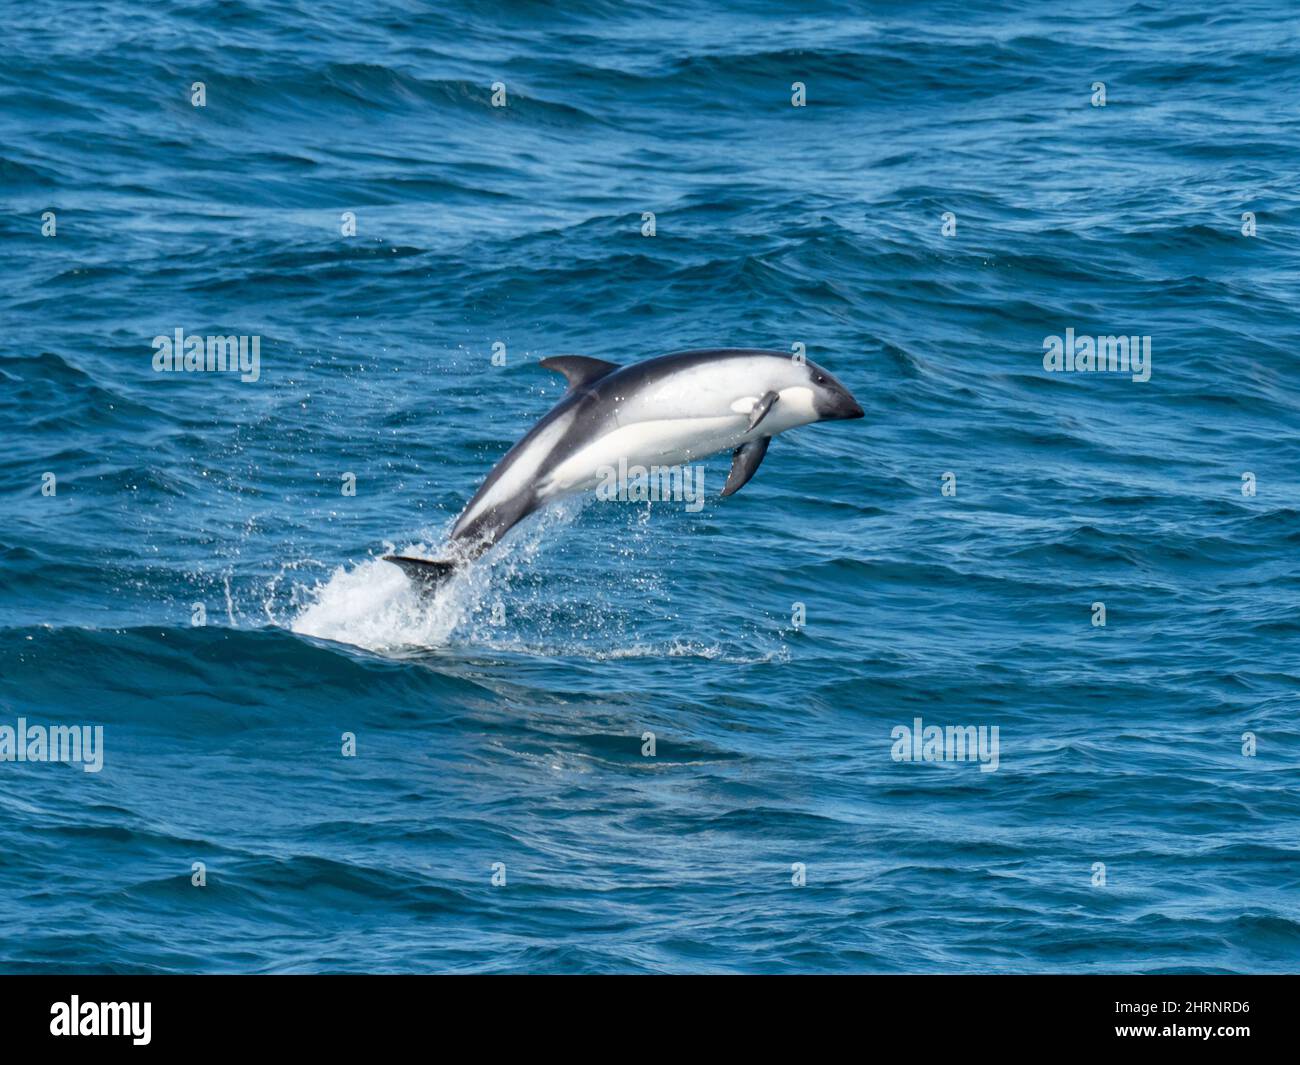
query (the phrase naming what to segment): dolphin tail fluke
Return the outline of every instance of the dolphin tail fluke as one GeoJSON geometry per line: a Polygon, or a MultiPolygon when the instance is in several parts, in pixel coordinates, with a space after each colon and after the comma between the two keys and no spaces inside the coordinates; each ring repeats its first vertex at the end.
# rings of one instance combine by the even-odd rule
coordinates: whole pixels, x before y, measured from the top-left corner
{"type": "Polygon", "coordinates": [[[422,591],[433,591],[443,584],[461,564],[453,560],[429,560],[404,556],[384,555],[383,560],[398,565],[411,581],[422,591]]]}

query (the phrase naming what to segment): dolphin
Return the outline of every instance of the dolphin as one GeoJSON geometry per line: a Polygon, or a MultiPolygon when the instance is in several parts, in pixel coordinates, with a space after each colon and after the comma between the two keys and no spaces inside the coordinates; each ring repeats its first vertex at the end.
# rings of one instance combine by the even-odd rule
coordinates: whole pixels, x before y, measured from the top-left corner
{"type": "Polygon", "coordinates": [[[758,349],[712,349],[677,352],[626,366],[574,354],[545,358],[538,365],[566,377],[568,388],[561,400],[500,460],[460,514],[450,534],[453,557],[437,560],[390,555],[383,558],[401,567],[418,584],[430,589],[489,549],[517,523],[552,501],[596,487],[609,469],[625,464],[675,466],[731,449],[733,462],[721,496],[732,495],[751,479],[761,463],[774,435],[818,421],[862,418],[865,413],[847,389],[822,367],[784,352],[758,349]]]}

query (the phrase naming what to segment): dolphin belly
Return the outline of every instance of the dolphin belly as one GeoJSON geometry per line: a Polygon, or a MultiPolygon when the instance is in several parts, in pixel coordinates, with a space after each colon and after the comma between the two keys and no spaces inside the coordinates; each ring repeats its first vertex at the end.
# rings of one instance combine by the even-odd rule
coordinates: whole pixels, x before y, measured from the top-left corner
{"type": "Polygon", "coordinates": [[[667,466],[686,464],[737,446],[746,437],[746,417],[729,414],[724,416],[650,420],[620,426],[592,441],[558,464],[539,487],[539,492],[544,498],[586,490],[599,484],[608,469],[617,470],[620,465],[667,466]]]}

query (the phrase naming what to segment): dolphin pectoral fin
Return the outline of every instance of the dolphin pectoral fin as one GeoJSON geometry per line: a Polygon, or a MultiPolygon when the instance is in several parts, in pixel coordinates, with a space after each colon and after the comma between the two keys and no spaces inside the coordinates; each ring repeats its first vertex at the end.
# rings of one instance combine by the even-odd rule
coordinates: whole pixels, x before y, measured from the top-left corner
{"type": "Polygon", "coordinates": [[[725,497],[735,493],[749,481],[757,470],[764,457],[771,439],[765,436],[741,445],[733,451],[733,462],[727,480],[721,495],[725,497]]]}
{"type": "MultiPolygon", "coordinates": [[[[751,410],[746,432],[753,430],[767,415],[779,398],[779,394],[774,391],[768,391],[758,401],[751,410]]],[[[761,461],[762,454],[760,453],[754,467],[761,461]]]]}
{"type": "Polygon", "coordinates": [[[457,562],[449,560],[429,560],[402,556],[384,555],[383,560],[396,564],[421,590],[431,591],[435,589],[449,577],[458,566],[457,562]]]}
{"type": "Polygon", "coordinates": [[[543,368],[564,374],[570,391],[580,388],[620,368],[617,364],[594,358],[576,355],[551,357],[541,360],[539,364],[543,368]]]}

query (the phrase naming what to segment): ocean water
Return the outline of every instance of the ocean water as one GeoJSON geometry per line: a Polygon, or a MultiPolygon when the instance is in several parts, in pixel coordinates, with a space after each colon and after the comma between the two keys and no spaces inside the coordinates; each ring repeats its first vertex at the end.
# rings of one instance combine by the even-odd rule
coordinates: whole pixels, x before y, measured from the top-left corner
{"type": "Polygon", "coordinates": [[[103,766],[0,761],[0,970],[14,972],[1014,972],[1295,971],[1300,954],[1300,362],[1299,27],[1286,3],[632,3],[40,2],[10,26],[0,67],[0,724],[103,726],[103,766]],[[573,500],[532,519],[438,597],[423,600],[380,555],[393,547],[433,552],[490,467],[563,393],[539,359],[574,352],[624,363],[695,346],[799,346],[853,390],[867,416],[781,435],[750,485],[722,500],[727,457],[709,460],[704,507],[573,500]],[[153,337],[186,334],[260,337],[258,375],[154,372],[153,337]],[[1150,337],[1149,375],[1045,370],[1044,346],[1065,335],[1150,337]],[[997,762],[901,760],[895,737],[916,723],[998,730],[997,762]]]}

